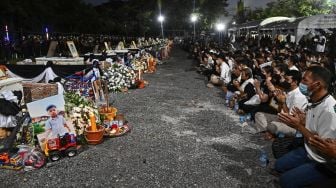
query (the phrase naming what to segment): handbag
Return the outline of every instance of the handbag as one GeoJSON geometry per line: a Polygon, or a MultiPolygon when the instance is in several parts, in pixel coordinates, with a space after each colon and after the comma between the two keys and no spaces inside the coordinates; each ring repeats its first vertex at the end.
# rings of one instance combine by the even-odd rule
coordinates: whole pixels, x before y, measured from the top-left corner
{"type": "Polygon", "coordinates": [[[277,159],[281,157],[286,154],[292,150],[302,146],[304,145],[304,138],[302,137],[283,137],[279,138],[279,137],[275,139],[272,144],[272,150],[273,156],[277,159]]]}

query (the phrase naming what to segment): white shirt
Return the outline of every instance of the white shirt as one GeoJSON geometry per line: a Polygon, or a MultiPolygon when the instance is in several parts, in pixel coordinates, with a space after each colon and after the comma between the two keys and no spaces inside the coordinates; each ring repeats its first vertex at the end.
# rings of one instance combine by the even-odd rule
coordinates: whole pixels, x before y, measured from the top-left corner
{"type": "Polygon", "coordinates": [[[318,43],[316,47],[316,52],[324,52],[325,50],[326,41],[326,37],[325,36],[321,36],[319,42],[320,42],[324,40],[324,42],[325,43],[321,44],[318,43]]]}
{"type": "MultiPolygon", "coordinates": [[[[321,103],[314,107],[309,108],[309,104],[308,106],[308,110],[306,114],[306,127],[309,131],[313,133],[317,133],[321,138],[328,138],[335,139],[336,137],[336,111],[335,113],[336,100],[331,96],[326,97],[321,103]]],[[[320,163],[322,163],[326,162],[326,161],[325,157],[321,154],[312,146],[305,142],[305,147],[307,151],[308,155],[308,157],[320,163]]]]}
{"type": "Polygon", "coordinates": [[[208,59],[208,61],[207,61],[210,66],[211,64],[211,67],[214,63],[214,62],[211,56],[209,56],[208,59]]]}
{"type": "Polygon", "coordinates": [[[297,88],[287,93],[286,102],[286,104],[289,110],[289,113],[292,114],[292,111],[294,108],[295,107],[299,108],[300,110],[304,110],[306,107],[308,103],[308,101],[305,95],[303,95],[300,91],[298,86],[297,88]]]}
{"type": "Polygon", "coordinates": [[[231,80],[231,74],[230,67],[226,64],[228,63],[223,62],[221,65],[220,70],[221,68],[221,72],[220,79],[226,83],[226,84],[230,82],[231,80]]]}
{"type": "Polygon", "coordinates": [[[227,60],[231,71],[233,70],[234,63],[232,59],[231,58],[227,60]]]}
{"type": "Polygon", "coordinates": [[[207,64],[206,67],[207,68],[211,69],[209,68],[213,67],[214,63],[214,61],[210,55],[208,58],[207,64]]]}
{"type": "Polygon", "coordinates": [[[289,70],[294,70],[299,71],[299,69],[294,65],[291,67],[289,67],[289,70]]]}
{"type": "Polygon", "coordinates": [[[52,131],[52,135],[50,135],[54,138],[58,136],[58,135],[62,136],[69,132],[67,130],[64,126],[66,123],[66,121],[63,116],[59,115],[58,114],[55,118],[51,118],[51,117],[46,121],[45,126],[46,129],[51,129],[52,131]]]}

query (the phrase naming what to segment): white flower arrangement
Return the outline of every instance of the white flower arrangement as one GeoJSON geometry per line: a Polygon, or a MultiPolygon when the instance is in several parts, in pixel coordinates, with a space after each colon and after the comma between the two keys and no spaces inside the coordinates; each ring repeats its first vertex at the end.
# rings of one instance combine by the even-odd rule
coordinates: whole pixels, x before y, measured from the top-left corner
{"type": "Polygon", "coordinates": [[[75,126],[77,136],[79,136],[83,135],[85,128],[89,125],[89,121],[90,119],[89,114],[92,113],[96,115],[96,117],[99,117],[99,113],[97,108],[93,102],[91,102],[82,96],[78,94],[72,93],[66,93],[65,96],[65,109],[69,117],[75,126]]]}
{"type": "Polygon", "coordinates": [[[146,70],[147,68],[147,63],[145,59],[134,59],[131,63],[133,71],[134,70],[146,70]]]}
{"type": "Polygon", "coordinates": [[[134,84],[135,84],[135,79],[136,75],[134,71],[130,68],[122,64],[116,64],[118,63],[114,64],[106,70],[101,78],[107,81],[107,84],[109,91],[115,92],[119,92],[126,88],[132,87],[130,86],[134,84]]]}

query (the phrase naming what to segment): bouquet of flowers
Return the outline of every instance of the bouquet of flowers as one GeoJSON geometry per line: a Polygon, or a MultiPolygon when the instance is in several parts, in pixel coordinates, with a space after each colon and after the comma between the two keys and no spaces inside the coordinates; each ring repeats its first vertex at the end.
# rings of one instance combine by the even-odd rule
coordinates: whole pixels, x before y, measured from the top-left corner
{"type": "Polygon", "coordinates": [[[129,88],[132,86],[131,85],[135,84],[135,79],[136,75],[134,71],[126,66],[121,64],[116,64],[118,63],[114,64],[110,67],[104,73],[102,77],[102,79],[107,81],[107,86],[109,90],[110,91],[115,92],[119,92],[127,88],[129,88]]]}
{"type": "Polygon", "coordinates": [[[143,59],[137,60],[139,59],[134,59],[131,64],[132,65],[132,69],[135,70],[146,70],[147,68],[147,64],[145,60],[143,59]]]}
{"type": "Polygon", "coordinates": [[[68,116],[71,120],[76,130],[77,137],[79,137],[83,135],[85,129],[89,124],[90,119],[89,115],[90,113],[94,113],[98,118],[99,116],[98,110],[97,108],[93,102],[88,100],[88,99],[75,93],[65,93],[65,110],[68,116]]]}

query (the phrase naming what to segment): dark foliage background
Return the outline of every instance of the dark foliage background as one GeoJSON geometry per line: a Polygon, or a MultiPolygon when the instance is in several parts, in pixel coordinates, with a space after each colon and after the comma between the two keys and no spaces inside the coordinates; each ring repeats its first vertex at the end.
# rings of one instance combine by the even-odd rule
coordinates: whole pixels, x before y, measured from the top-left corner
{"type": "MultiPolygon", "coordinates": [[[[128,36],[151,36],[160,34],[160,26],[156,18],[159,13],[159,6],[162,6],[162,12],[167,18],[164,25],[166,31],[191,29],[190,15],[193,11],[193,0],[159,0],[110,0],[109,2],[96,6],[88,4],[81,0],[0,0],[0,23],[2,27],[8,25],[11,32],[34,32],[39,33],[43,32],[45,27],[48,27],[50,32],[75,33],[90,33],[94,34],[98,33],[128,36]]],[[[200,29],[210,28],[213,21],[220,15],[226,15],[225,7],[227,7],[227,0],[195,0],[196,7],[195,11],[200,12],[200,29]]]]}

